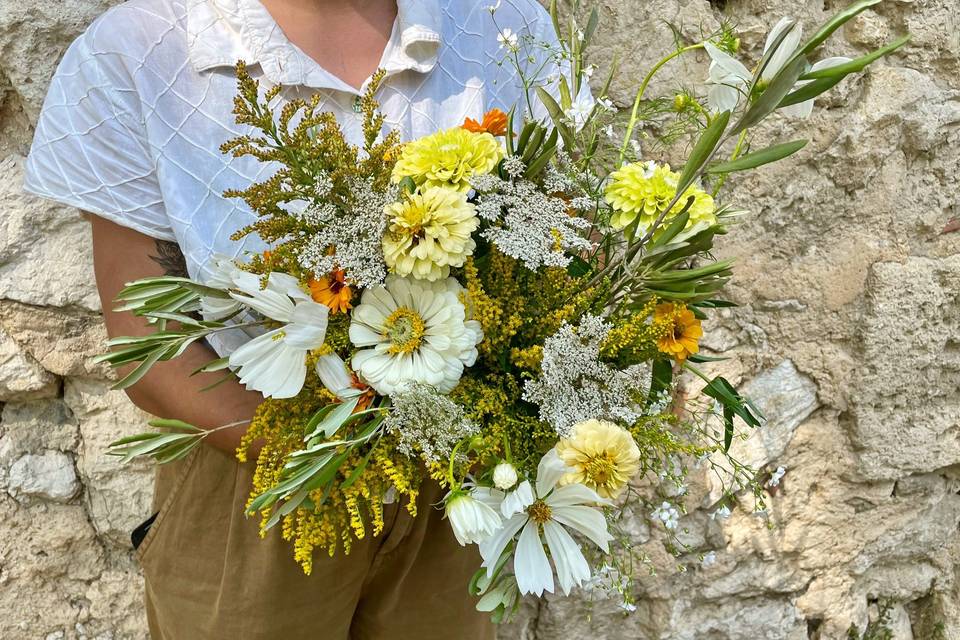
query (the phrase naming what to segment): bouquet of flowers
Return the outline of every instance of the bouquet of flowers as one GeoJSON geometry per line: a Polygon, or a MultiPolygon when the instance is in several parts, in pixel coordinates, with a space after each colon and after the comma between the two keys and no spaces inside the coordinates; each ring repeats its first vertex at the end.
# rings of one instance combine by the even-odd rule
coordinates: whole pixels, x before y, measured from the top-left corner
{"type": "MultiPolygon", "coordinates": [[[[226,195],[242,198],[259,216],[233,238],[257,234],[270,248],[241,262],[222,258],[211,279],[149,278],[130,283],[119,295],[120,307],[146,318],[157,330],[148,336],[114,339],[102,359],[116,366],[138,363],[116,386],[132,386],[155,362],[175,358],[194,342],[222,332],[242,338],[240,347],[202,370],[223,372],[264,395],[237,455],[243,461],[253,440],[262,441],[247,510],[260,516],[264,532],[278,525],[307,573],[315,550],[348,553],[354,540],[381,532],[384,502],[400,500],[413,515],[421,482],[438,482],[447,492],[442,507],[459,543],[478,546],[483,560],[469,588],[498,622],[516,610],[522,595],[585,587],[618,595],[629,609],[634,560],[626,525],[639,509],[670,532],[677,528],[688,462],[710,465],[723,483],[720,510],[751,491],[764,508],[758,474],[730,456],[735,417],[756,428],[763,418],[729,382],[699,369],[701,323],[713,309],[732,305],[719,297],[733,264],[710,256],[714,242],[742,213],[720,199],[727,175],[786,158],[805,146],[802,140],[753,149],[750,132],[770,114],[807,115],[816,96],[905,42],[905,38],[858,59],[832,58],[810,63],[832,32],[878,0],[863,0],[836,15],[804,42],[799,25],[785,18],[772,30],[762,57],[751,70],[736,59],[738,40],[729,28],[670,53],[647,73],[625,122],[601,89],[596,100],[577,98],[593,72],[584,55],[598,24],[595,9],[580,28],[578,2],[564,20],[550,7],[560,45],[539,44],[526,34],[500,33],[505,63],[514,65],[528,101],[407,143],[386,128],[374,97],[381,75],[375,75],[362,99],[363,144],[351,145],[332,114],[318,111],[318,100],[275,105],[279,87],[263,92],[239,62],[235,115],[251,132],[223,144],[222,152],[275,164],[273,177],[226,195]],[[712,59],[705,98],[686,91],[663,99],[644,95],[652,77],[673,58],[703,49],[712,59]],[[531,47],[546,47],[560,74],[542,87],[525,66],[531,47]],[[684,372],[703,379],[702,395],[685,399],[676,386],[684,372]],[[656,160],[689,140],[685,161],[678,171],[656,160]],[[534,102],[551,117],[534,120],[534,102]]],[[[209,432],[175,420],[155,420],[158,430],[118,441],[112,452],[125,457],[150,456],[162,463],[185,457],[209,432]]]]}

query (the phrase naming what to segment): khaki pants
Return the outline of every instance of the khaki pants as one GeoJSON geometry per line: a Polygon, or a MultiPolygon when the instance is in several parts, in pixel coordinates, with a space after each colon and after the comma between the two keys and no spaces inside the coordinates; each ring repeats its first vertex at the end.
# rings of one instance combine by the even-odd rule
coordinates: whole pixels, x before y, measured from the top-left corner
{"type": "Polygon", "coordinates": [[[488,640],[495,635],[487,614],[476,612],[466,584],[481,562],[475,547],[461,548],[435,505],[443,496],[435,482],[423,485],[416,519],[398,504],[385,505],[385,530],[380,536],[357,542],[348,556],[339,551],[333,558],[318,550],[311,576],[306,576],[292,557],[292,547],[274,530],[263,540],[258,535],[258,518],[244,516],[244,506],[251,484],[252,464],[238,464],[230,455],[203,445],[184,460],[158,468],[154,501],[160,512],[137,551],[145,574],[147,615],[151,634],[155,640],[289,640],[308,639],[331,640],[488,640]]]}

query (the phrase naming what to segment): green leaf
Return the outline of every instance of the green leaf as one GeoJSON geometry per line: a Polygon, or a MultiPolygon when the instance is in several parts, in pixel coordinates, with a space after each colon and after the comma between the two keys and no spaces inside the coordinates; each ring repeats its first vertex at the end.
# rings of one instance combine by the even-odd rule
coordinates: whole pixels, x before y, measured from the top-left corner
{"type": "Polygon", "coordinates": [[[566,149],[575,149],[576,147],[573,134],[564,122],[564,112],[551,94],[542,87],[538,86],[536,90],[538,96],[553,121],[555,126],[558,130],[563,141],[566,149]]]}
{"type": "Polygon", "coordinates": [[[751,169],[780,160],[797,152],[807,144],[807,140],[798,140],[771,146],[749,154],[744,155],[734,160],[713,164],[707,167],[706,172],[713,174],[729,173],[751,169]]]}
{"type": "Polygon", "coordinates": [[[783,108],[813,99],[838,84],[844,77],[825,78],[812,81],[800,88],[788,94],[781,102],[778,108],[783,108]]]}
{"type": "Polygon", "coordinates": [[[655,402],[659,394],[671,387],[673,376],[673,362],[670,360],[664,360],[654,360],[652,368],[651,385],[647,401],[649,405],[655,402]]]}
{"type": "Polygon", "coordinates": [[[693,181],[700,168],[707,162],[713,153],[722,137],[730,119],[730,111],[724,111],[716,116],[702,134],[692,151],[685,165],[678,182],[677,194],[683,194],[693,181]]]}
{"type": "Polygon", "coordinates": [[[188,433],[204,433],[204,430],[193,425],[180,420],[175,419],[155,418],[148,422],[149,425],[156,428],[167,429],[188,433]]]}
{"type": "Polygon", "coordinates": [[[797,56],[781,69],[761,94],[750,106],[739,121],[731,130],[731,135],[735,135],[748,128],[756,125],[781,105],[783,100],[792,90],[800,76],[805,72],[809,65],[805,56],[797,56]]]}
{"type": "Polygon", "coordinates": [[[328,438],[332,437],[350,417],[359,402],[359,397],[355,397],[344,401],[339,404],[327,415],[320,422],[313,431],[304,439],[308,439],[322,432],[328,438]]]}
{"type": "Polygon", "coordinates": [[[583,277],[591,273],[592,269],[590,264],[580,256],[573,256],[570,262],[567,266],[567,272],[570,277],[577,278],[583,277]]]}
{"type": "Polygon", "coordinates": [[[507,156],[515,155],[514,136],[514,119],[516,106],[514,104],[509,111],[508,116],[507,130],[505,137],[505,141],[507,156]]]}
{"type": "Polygon", "coordinates": [[[806,55],[812,52],[840,27],[848,21],[863,11],[880,3],[883,0],[859,0],[836,14],[820,27],[814,35],[800,48],[799,55],[806,55]]]}
{"type": "Polygon", "coordinates": [[[111,389],[126,389],[135,384],[146,375],[150,369],[164,354],[166,350],[162,348],[154,349],[133,371],[119,381],[112,385],[111,389]]]}
{"type": "Polygon", "coordinates": [[[530,162],[534,155],[540,147],[546,135],[546,129],[536,124],[532,133],[522,151],[521,159],[526,163],[530,162]]]}
{"type": "Polygon", "coordinates": [[[870,53],[845,63],[809,72],[801,76],[800,80],[811,80],[831,78],[838,76],[844,76],[861,71],[873,62],[903,46],[910,40],[910,36],[906,35],[899,38],[881,48],[870,53]]]}
{"type": "Polygon", "coordinates": [[[191,376],[196,374],[214,372],[223,370],[229,367],[229,357],[223,357],[211,361],[201,367],[196,369],[190,374],[191,376]]]}
{"type": "Polygon", "coordinates": [[[529,179],[535,178],[555,154],[557,150],[558,129],[554,127],[550,136],[542,147],[542,151],[533,161],[529,163],[525,171],[524,175],[529,179]]]}

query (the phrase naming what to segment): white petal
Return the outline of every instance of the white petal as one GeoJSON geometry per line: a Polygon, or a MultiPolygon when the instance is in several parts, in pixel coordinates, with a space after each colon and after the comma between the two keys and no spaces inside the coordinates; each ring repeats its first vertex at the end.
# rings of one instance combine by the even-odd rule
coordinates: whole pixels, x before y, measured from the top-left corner
{"type": "Polygon", "coordinates": [[[590,568],[579,546],[565,529],[555,522],[549,521],[543,524],[544,537],[556,570],[559,583],[564,595],[568,595],[573,586],[580,586],[584,580],[588,580],[591,575],[590,568]]]}
{"type": "Polygon", "coordinates": [[[281,340],[275,339],[280,330],[274,330],[258,337],[243,345],[231,354],[229,358],[230,365],[237,368],[241,383],[251,389],[259,391],[268,397],[284,398],[295,396],[303,386],[306,373],[305,355],[302,351],[290,348],[281,340]]]}
{"type": "Polygon", "coordinates": [[[762,80],[769,81],[780,71],[793,56],[798,48],[802,34],[801,26],[788,17],[783,17],[769,34],[764,47],[765,54],[785,30],[790,29],[789,33],[780,44],[776,51],[769,60],[761,76],[762,80]]]}
{"type": "Polygon", "coordinates": [[[291,316],[292,323],[285,327],[286,336],[285,341],[292,347],[307,350],[317,349],[323,344],[328,321],[329,309],[324,305],[316,303],[311,300],[301,302],[297,304],[291,316]]]}
{"type": "Polygon", "coordinates": [[[729,54],[721,50],[710,42],[705,42],[704,47],[712,61],[711,68],[711,77],[717,72],[717,78],[731,76],[730,80],[739,79],[744,82],[748,82],[752,75],[749,70],[738,60],[729,54]]]}
{"type": "Polygon", "coordinates": [[[532,593],[542,597],[543,591],[553,592],[554,585],[553,572],[539,536],[536,523],[529,521],[521,532],[514,555],[514,570],[519,590],[523,594],[532,593]]]}
{"type": "Polygon", "coordinates": [[[600,496],[592,489],[580,483],[572,483],[557,488],[545,501],[551,506],[569,506],[587,504],[601,504],[610,505],[611,503],[600,496]]]}
{"type": "Polygon", "coordinates": [[[578,531],[584,535],[605,552],[608,552],[608,544],[614,537],[608,532],[606,520],[602,513],[596,509],[584,506],[561,506],[559,507],[551,507],[553,519],[562,524],[578,531]]]}
{"type": "Polygon", "coordinates": [[[741,94],[737,89],[730,86],[719,84],[709,87],[707,98],[708,104],[712,111],[719,113],[725,111],[732,111],[736,108],[741,94]]]}
{"type": "Polygon", "coordinates": [[[501,512],[505,518],[509,518],[515,514],[524,512],[534,501],[534,497],[531,485],[529,481],[523,481],[516,489],[505,496],[500,507],[501,512]]]}
{"type": "Polygon", "coordinates": [[[559,457],[555,449],[552,449],[545,454],[538,465],[536,484],[537,495],[542,498],[548,494],[556,485],[560,478],[571,471],[559,457]]]}
{"type": "Polygon", "coordinates": [[[358,322],[352,322],[349,328],[349,338],[353,344],[360,347],[371,346],[381,342],[385,339],[381,335],[369,327],[358,322]]]}
{"type": "Polygon", "coordinates": [[[516,515],[506,521],[500,529],[490,538],[477,544],[483,560],[482,567],[487,568],[487,575],[491,577],[498,561],[504,550],[520,529],[528,520],[526,513],[516,515]]]}
{"type": "Polygon", "coordinates": [[[345,392],[352,388],[353,380],[347,370],[346,364],[339,355],[333,353],[319,357],[315,365],[316,371],[321,381],[327,389],[339,397],[345,392]]]}

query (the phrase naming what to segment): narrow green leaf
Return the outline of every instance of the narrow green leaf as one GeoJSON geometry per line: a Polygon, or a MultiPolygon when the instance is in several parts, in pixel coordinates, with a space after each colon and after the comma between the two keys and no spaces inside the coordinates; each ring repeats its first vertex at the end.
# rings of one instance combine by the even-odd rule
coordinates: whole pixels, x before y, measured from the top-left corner
{"type": "Polygon", "coordinates": [[[706,168],[707,173],[716,174],[729,173],[751,169],[780,160],[797,152],[807,144],[807,140],[797,140],[789,142],[773,145],[752,153],[744,155],[734,160],[710,165],[706,168]]]}
{"type": "Polygon", "coordinates": [[[859,0],[836,14],[820,27],[814,34],[800,49],[799,55],[805,55],[812,52],[839,28],[848,21],[863,11],[880,3],[883,0],[859,0]]]}
{"type": "Polygon", "coordinates": [[[798,56],[781,69],[761,94],[749,107],[740,120],[731,130],[731,135],[735,135],[748,128],[756,125],[781,105],[783,100],[792,90],[800,76],[805,72],[809,65],[805,56],[798,56]]]}
{"type": "Polygon", "coordinates": [[[901,37],[882,47],[870,53],[845,63],[809,72],[801,76],[800,80],[811,80],[832,78],[838,75],[842,77],[854,73],[861,71],[873,62],[903,46],[910,40],[910,36],[906,35],[901,37]]]}
{"type": "Polygon", "coordinates": [[[693,181],[698,171],[711,157],[726,129],[731,115],[729,111],[724,111],[716,116],[710,124],[704,131],[692,151],[685,165],[678,182],[677,193],[684,193],[693,181]]]}

